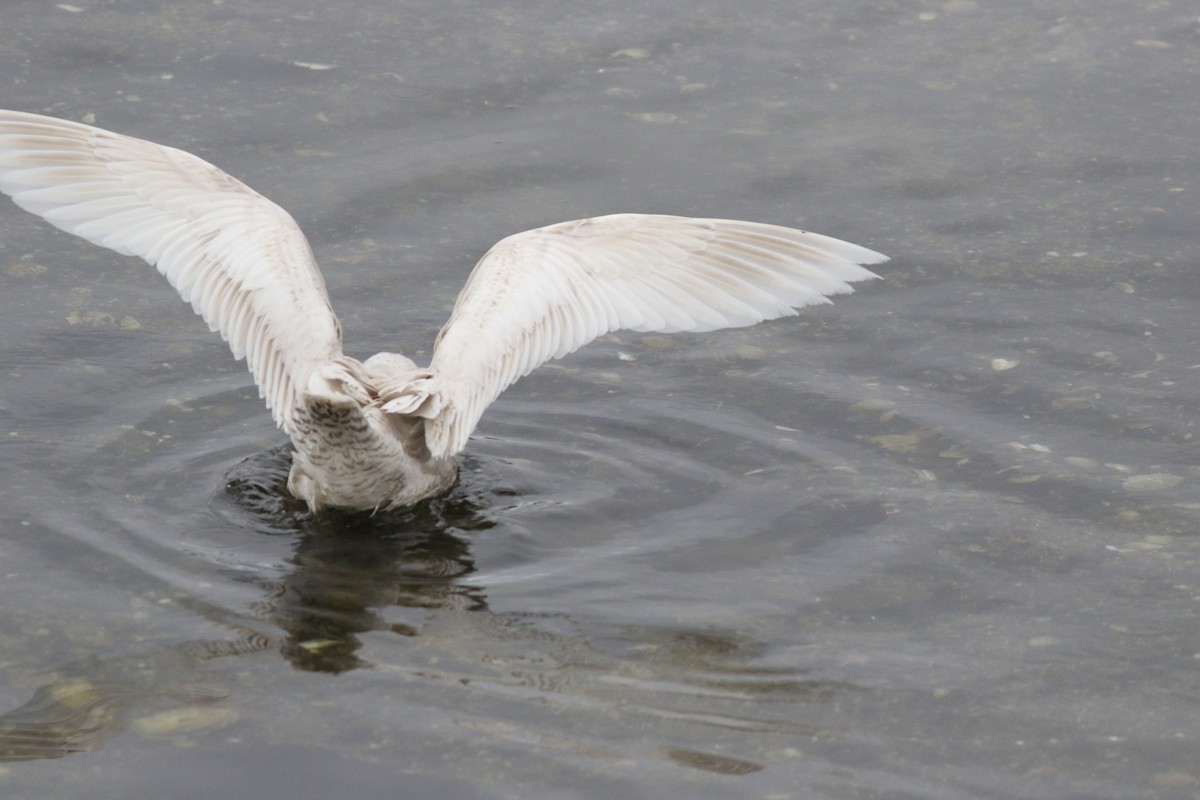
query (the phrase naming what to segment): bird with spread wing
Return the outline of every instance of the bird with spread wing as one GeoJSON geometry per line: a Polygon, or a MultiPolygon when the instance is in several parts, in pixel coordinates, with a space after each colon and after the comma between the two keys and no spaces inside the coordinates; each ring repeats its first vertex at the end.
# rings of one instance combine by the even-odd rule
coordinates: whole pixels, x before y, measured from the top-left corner
{"type": "Polygon", "coordinates": [[[547,360],[561,358],[599,336],[621,329],[649,332],[710,331],[795,314],[794,310],[852,290],[850,283],[878,277],[862,266],[888,260],[872,250],[822,235],[756,222],[639,214],[618,214],[559,223],[509,236],[492,247],[475,266],[437,338],[430,365],[422,367],[401,355],[384,351],[361,362],[343,354],[340,327],[307,240],[289,213],[230,175],[190,153],[82,124],[29,113],[0,110],[0,191],[56,227],[123,254],[139,256],[155,267],[249,368],[277,424],[290,436],[295,450],[287,488],[314,511],[327,507],[368,510],[406,506],[447,489],[457,477],[458,458],[488,405],[509,385],[547,360]]]}

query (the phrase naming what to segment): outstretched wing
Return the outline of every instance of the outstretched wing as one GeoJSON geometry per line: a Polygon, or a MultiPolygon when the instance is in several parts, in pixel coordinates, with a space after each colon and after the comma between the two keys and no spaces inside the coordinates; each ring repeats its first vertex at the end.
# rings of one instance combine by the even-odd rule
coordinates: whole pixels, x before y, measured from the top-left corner
{"type": "Polygon", "coordinates": [[[887,256],[840,240],[788,228],[751,222],[651,215],[621,214],[558,224],[510,236],[493,247],[475,267],[437,341],[422,403],[409,396],[384,409],[427,416],[426,439],[433,456],[448,456],[462,450],[485,408],[510,384],[549,359],[562,357],[601,335],[619,329],[662,332],[701,331],[740,326],[796,313],[794,308],[828,301],[826,296],[851,292],[851,282],[879,277],[858,265],[887,261],[887,256]]]}
{"type": "Polygon", "coordinates": [[[140,256],[158,269],[214,330],[220,333],[238,359],[244,357],[277,423],[286,429],[298,393],[315,367],[341,355],[340,329],[331,308],[324,283],[304,235],[287,212],[223,171],[186,152],[81,124],[27,113],[0,110],[0,191],[10,195],[17,204],[59,228],[123,254],[140,256]]]}

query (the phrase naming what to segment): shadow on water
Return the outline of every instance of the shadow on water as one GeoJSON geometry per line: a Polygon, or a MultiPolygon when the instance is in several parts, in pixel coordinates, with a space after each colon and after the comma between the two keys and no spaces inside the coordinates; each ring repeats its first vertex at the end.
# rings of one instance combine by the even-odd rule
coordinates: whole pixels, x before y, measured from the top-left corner
{"type": "MultiPolygon", "coordinates": [[[[409,509],[374,514],[326,512],[315,516],[285,491],[291,451],[284,446],[244,460],[228,473],[226,488],[211,499],[210,511],[238,535],[286,538],[292,548],[282,571],[250,570],[237,579],[254,587],[260,598],[243,615],[190,596],[179,603],[230,633],[226,638],[190,641],[116,656],[88,655],[52,672],[26,703],[0,716],[0,762],[45,759],[96,749],[128,728],[155,737],[222,728],[238,719],[231,698],[235,691],[213,676],[213,660],[279,654],[298,671],[337,674],[365,667],[501,699],[538,700],[603,715],[620,706],[624,713],[669,721],[685,720],[729,731],[813,733],[776,704],[824,701],[853,685],[808,678],[802,668],[757,665],[766,646],[743,633],[720,628],[673,629],[650,625],[600,625],[553,613],[496,613],[489,608],[485,588],[473,579],[472,536],[495,526],[490,510],[519,498],[520,491],[491,485],[472,461],[463,464],[465,477],[449,493],[409,509]],[[426,653],[378,663],[362,656],[364,637],[377,634],[421,642],[426,653]]],[[[658,756],[691,769],[734,775],[759,771],[760,763],[683,746],[664,748],[658,756]]]]}
{"type": "Polygon", "coordinates": [[[280,652],[298,669],[335,673],[366,666],[356,655],[361,646],[358,634],[382,630],[411,637],[419,633],[414,626],[386,621],[375,610],[396,605],[414,608],[484,610],[487,604],[480,588],[461,585],[459,580],[475,571],[467,534],[492,527],[479,492],[457,484],[448,493],[408,509],[372,514],[328,511],[313,515],[284,489],[291,460],[289,447],[245,460],[231,472],[225,492],[214,497],[212,510],[232,525],[266,535],[292,537],[296,543],[289,570],[282,580],[263,579],[258,582],[265,595],[257,610],[286,633],[280,652]]]}

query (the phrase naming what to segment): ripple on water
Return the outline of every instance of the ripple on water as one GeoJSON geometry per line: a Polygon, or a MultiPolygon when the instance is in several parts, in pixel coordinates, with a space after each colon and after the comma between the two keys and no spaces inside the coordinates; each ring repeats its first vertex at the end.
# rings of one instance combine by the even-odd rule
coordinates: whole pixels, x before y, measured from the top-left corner
{"type": "MultiPolygon", "coordinates": [[[[814,729],[783,709],[820,702],[854,688],[810,673],[798,663],[764,664],[779,615],[804,593],[804,575],[787,574],[800,554],[852,553],[842,532],[868,530],[884,513],[877,501],[856,495],[856,475],[832,470],[842,462],[826,441],[805,439],[755,416],[680,399],[665,411],[643,395],[612,395],[606,382],[554,380],[555,400],[501,401],[471,445],[459,482],[449,493],[409,509],[373,514],[311,514],[284,491],[291,456],[288,446],[268,444],[247,457],[247,429],[263,435],[256,405],[234,393],[190,403],[186,415],[170,404],[148,410],[131,428],[95,445],[63,479],[84,502],[40,519],[182,595],[227,632],[209,647],[229,656],[276,653],[300,671],[344,673],[368,667],[377,675],[399,675],[420,690],[395,700],[455,709],[483,701],[514,730],[546,724],[528,711],[530,697],[571,716],[582,730],[619,708],[634,724],[669,731],[681,726],[737,734],[752,732],[810,736],[814,729]],[[745,610],[723,607],[730,585],[780,586],[779,604],[766,593],[761,617],[746,631],[745,610]],[[253,650],[236,646],[245,629],[262,631],[253,650]],[[226,403],[246,407],[231,415],[226,403]]],[[[653,753],[664,761],[714,773],[748,774],[755,762],[686,739],[653,753]]],[[[197,716],[186,708],[121,716],[189,720],[197,716]]],[[[189,667],[169,667],[162,677],[187,675],[189,667]]]]}

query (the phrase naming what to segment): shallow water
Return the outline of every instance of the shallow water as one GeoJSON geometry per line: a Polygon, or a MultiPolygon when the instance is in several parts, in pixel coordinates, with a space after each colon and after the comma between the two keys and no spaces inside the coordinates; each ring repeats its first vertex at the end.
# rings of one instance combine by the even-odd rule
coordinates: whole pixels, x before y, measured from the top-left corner
{"type": "Polygon", "coordinates": [[[399,348],[422,359],[474,259],[502,235],[561,219],[625,210],[725,216],[801,225],[890,253],[884,281],[794,318],[705,336],[610,336],[518,383],[486,415],[453,493],[405,513],[308,518],[278,490],[289,456],[243,369],[147,266],[76,242],[6,205],[0,216],[0,417],[5,424],[0,490],[0,785],[6,798],[280,797],[1173,798],[1200,794],[1200,658],[1195,426],[1200,404],[1195,226],[1200,17],[1181,2],[812,2],[555,4],[224,2],[7,3],[3,11],[0,105],[84,120],[199,152],[287,207],[310,235],[354,355],[399,348]]]}

